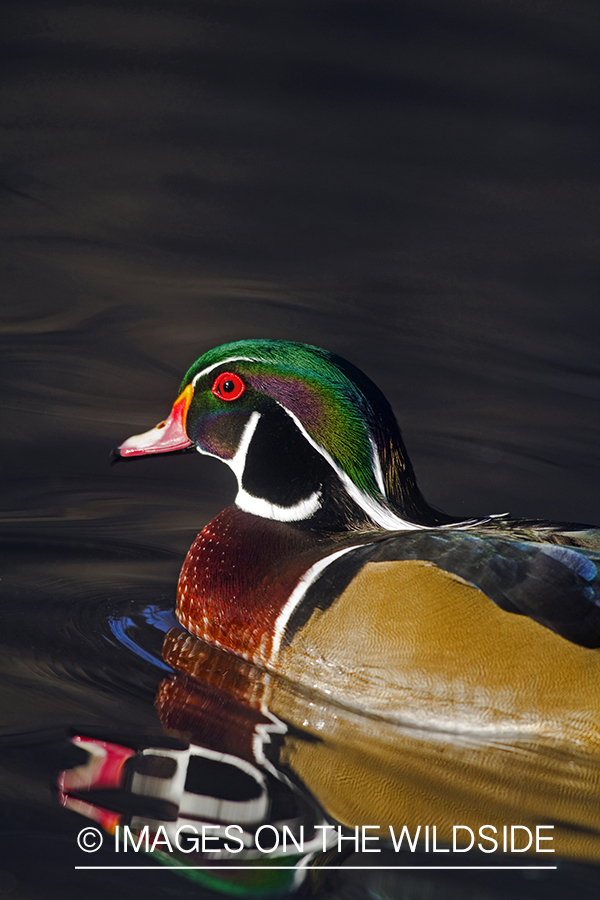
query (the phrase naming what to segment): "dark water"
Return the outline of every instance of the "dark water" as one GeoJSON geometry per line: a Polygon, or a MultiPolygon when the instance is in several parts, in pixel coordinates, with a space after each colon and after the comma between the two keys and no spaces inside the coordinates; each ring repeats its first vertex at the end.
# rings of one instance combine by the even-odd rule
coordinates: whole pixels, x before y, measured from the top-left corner
{"type": "MultiPolygon", "coordinates": [[[[348,796],[319,790],[316,734],[336,761],[360,754],[364,771],[407,794],[419,784],[433,802],[448,800],[440,754],[480,754],[457,741],[451,747],[327,703],[292,685],[264,683],[263,675],[195,650],[171,672],[163,645],[180,565],[196,532],[234,497],[233,477],[214,460],[187,457],[147,460],[109,470],[108,451],[125,437],[150,427],[168,412],[185,368],[211,346],[244,337],[274,337],[322,345],[356,363],[385,391],[397,413],[423,492],[433,504],[459,516],[498,512],[597,523],[600,474],[598,247],[598,51],[600,12],[595,2],[354,2],[107,2],[102,3],[16,2],[5,4],[2,175],[5,282],[2,304],[3,560],[1,608],[0,897],[214,897],[215,884],[188,882],[149,857],[155,872],[76,872],[83,859],[74,838],[88,820],[58,804],[57,774],[84,759],[69,739],[76,734],[135,747],[158,747],[167,727],[219,752],[244,757],[252,730],[268,705],[295,729],[296,772],[288,783],[271,772],[292,771],[290,745],[273,740],[266,759],[267,789],[285,821],[332,822],[348,796]],[[179,700],[164,701],[165,678],[196,706],[194,723],[177,713],[179,700]],[[441,773],[439,782],[418,782],[427,767],[441,773]]],[[[553,898],[598,896],[600,872],[588,858],[559,859],[559,872],[355,872],[347,866],[374,863],[349,849],[340,868],[309,873],[299,892],[319,898],[553,898]]],[[[542,745],[523,749],[525,771],[567,795],[567,831],[593,835],[597,807],[581,787],[596,779],[597,760],[587,761],[581,783],[569,781],[561,755],[542,745]]],[[[459,787],[466,797],[494,791],[493,771],[512,754],[500,747],[459,787]]],[[[108,866],[113,855],[101,850],[92,860],[108,866]]]]}

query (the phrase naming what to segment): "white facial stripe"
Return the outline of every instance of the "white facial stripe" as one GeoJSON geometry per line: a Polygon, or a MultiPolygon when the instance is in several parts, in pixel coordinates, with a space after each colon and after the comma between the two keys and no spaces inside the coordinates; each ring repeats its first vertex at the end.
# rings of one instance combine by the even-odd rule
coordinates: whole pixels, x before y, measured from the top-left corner
{"type": "Polygon", "coordinates": [[[386,530],[411,530],[426,529],[431,526],[420,525],[403,519],[379,504],[372,498],[361,491],[350,478],[336,463],[323,447],[316,443],[307,432],[301,422],[291,411],[281,404],[279,404],[295,423],[307,441],[313,446],[335,471],[347,492],[363,510],[373,522],[386,530]]]}
{"type": "Polygon", "coordinates": [[[321,490],[316,491],[308,498],[288,507],[284,507],[253,496],[240,486],[235,502],[238,507],[246,512],[269,519],[284,522],[300,521],[311,517],[321,507],[321,490]]]}
{"type": "Polygon", "coordinates": [[[253,436],[261,417],[260,413],[253,411],[250,416],[244,428],[240,442],[234,456],[231,460],[224,460],[230,467],[236,476],[241,490],[242,477],[246,462],[247,453],[253,436]]]}
{"type": "Polygon", "coordinates": [[[287,522],[298,521],[306,519],[313,515],[320,507],[321,490],[316,491],[309,497],[289,507],[283,507],[252,495],[244,489],[242,482],[248,451],[253,437],[261,417],[260,413],[253,411],[244,427],[238,448],[232,460],[224,460],[230,467],[234,473],[238,482],[238,492],[235,502],[238,507],[248,513],[272,520],[287,522]]]}
{"type": "MultiPolygon", "coordinates": [[[[334,461],[327,451],[314,441],[294,414],[282,404],[276,401],[295,423],[305,438],[329,464],[337,474],[348,493],[363,510],[373,522],[386,530],[413,530],[426,529],[433,526],[422,525],[405,520],[379,504],[359,489],[349,477],[334,461]]],[[[247,451],[260,417],[259,412],[253,412],[244,430],[238,450],[232,460],[224,460],[220,457],[197,448],[204,455],[215,456],[228,464],[237,476],[242,503],[264,503],[241,489],[241,480],[247,451]]],[[[224,359],[205,368],[194,377],[192,384],[195,388],[198,379],[222,365],[238,361],[258,362],[264,361],[257,357],[234,356],[224,359]]],[[[385,486],[378,454],[375,445],[371,439],[375,477],[382,494],[386,496],[385,486]]],[[[268,515],[264,512],[256,512],[255,514],[284,521],[297,521],[315,513],[317,506],[311,512],[296,519],[280,519],[280,513],[288,508],[267,504],[276,515],[268,515]]],[[[468,520],[443,527],[461,527],[466,528],[487,521],[491,517],[487,516],[480,519],[468,520]]],[[[320,495],[313,494],[311,498],[295,506],[318,501],[320,495]]],[[[249,512],[253,510],[244,509],[249,512]]]]}
{"type": "Polygon", "coordinates": [[[236,356],[227,358],[211,365],[202,370],[197,374],[194,377],[191,383],[195,388],[196,383],[201,377],[217,368],[231,362],[240,361],[261,362],[260,358],[240,356],[236,356]]]}
{"type": "Polygon", "coordinates": [[[208,451],[202,448],[198,445],[195,446],[196,451],[203,455],[205,455],[217,459],[222,462],[227,462],[217,454],[208,451]]]}
{"type": "Polygon", "coordinates": [[[326,568],[334,561],[352,550],[365,545],[354,545],[335,552],[324,558],[319,560],[305,572],[294,589],[280,613],[275,623],[271,653],[270,664],[274,666],[287,625],[292,614],[301,602],[310,586],[315,582],[326,568]]]}
{"type": "Polygon", "coordinates": [[[386,489],[383,476],[381,465],[377,448],[374,440],[370,437],[370,442],[372,451],[372,455],[375,478],[379,488],[383,496],[387,497],[386,489]]]}
{"type": "MultiPolygon", "coordinates": [[[[403,519],[379,504],[372,498],[362,492],[324,449],[314,441],[306,431],[297,417],[282,404],[276,401],[281,408],[291,417],[305,438],[326,460],[336,473],[349,494],[374,523],[387,530],[409,530],[423,529],[429,527],[416,524],[403,519]]],[[[232,460],[226,460],[236,475],[240,489],[238,496],[242,502],[258,502],[258,498],[253,498],[241,488],[241,477],[245,463],[246,454],[260,415],[254,412],[245,428],[239,448],[232,460]],[[254,416],[258,417],[252,427],[251,425],[254,416]]],[[[195,376],[192,382],[194,386],[199,378],[217,368],[230,362],[241,361],[260,362],[258,357],[235,356],[224,359],[205,368],[195,376]]],[[[375,475],[378,485],[385,497],[385,488],[378,455],[372,442],[375,475]]],[[[273,512],[286,509],[270,504],[273,512]]],[[[306,502],[315,502],[316,494],[306,502]]],[[[279,518],[279,515],[275,516],[267,515],[268,518],[279,518]]],[[[255,514],[265,516],[265,512],[255,514]]],[[[302,518],[309,517],[305,514],[302,518]]]]}

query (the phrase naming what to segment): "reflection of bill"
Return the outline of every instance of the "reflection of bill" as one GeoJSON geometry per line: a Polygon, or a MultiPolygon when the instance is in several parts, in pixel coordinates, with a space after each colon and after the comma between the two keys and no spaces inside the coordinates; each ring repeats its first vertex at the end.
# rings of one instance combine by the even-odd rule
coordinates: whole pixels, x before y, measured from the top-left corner
{"type": "MultiPolygon", "coordinates": [[[[133,746],[77,735],[73,741],[89,755],[85,764],[63,772],[58,781],[63,805],[97,822],[114,837],[109,844],[125,865],[132,853],[147,852],[167,865],[186,868],[188,876],[211,887],[224,890],[239,888],[246,892],[279,896],[297,887],[306,876],[308,862],[323,849],[322,825],[328,821],[306,789],[270,760],[263,748],[271,746],[276,762],[278,744],[288,727],[265,708],[261,698],[264,692],[263,673],[220,652],[211,650],[217,665],[207,668],[204,681],[181,673],[163,681],[157,700],[162,721],[170,735],[156,736],[133,746]],[[176,733],[184,735],[184,740],[171,736],[176,733]],[[217,863],[226,870],[214,870],[217,863]]],[[[190,637],[194,648],[200,642],[190,637]]]]}
{"type": "MultiPolygon", "coordinates": [[[[195,881],[221,891],[273,897],[286,895],[300,885],[307,873],[307,863],[321,847],[320,835],[314,826],[324,819],[314,803],[306,802],[301,792],[242,758],[165,738],[162,746],[134,748],[95,739],[76,737],[74,741],[89,753],[85,765],[62,772],[59,783],[63,805],[99,823],[113,838],[106,846],[120,855],[116,860],[126,866],[132,854],[147,853],[195,881]]],[[[79,848],[88,852],[101,848],[102,834],[97,828],[85,828],[78,835],[79,848]]]]}
{"type": "Polygon", "coordinates": [[[419,491],[391,408],[369,379],[345,361],[315,347],[278,341],[241,341],[208,351],[187,372],[169,417],[149,432],[128,438],[115,452],[115,460],[196,449],[229,465],[239,482],[235,505],[222,511],[197,535],[184,562],[177,588],[177,625],[166,635],[162,661],[177,673],[161,684],[156,703],[164,726],[191,735],[194,744],[250,761],[274,780],[315,799],[331,820],[351,830],[376,822],[374,841],[405,825],[426,846],[431,834],[435,853],[449,853],[457,823],[471,835],[490,822],[504,834],[517,827],[532,835],[540,825],[554,825],[556,850],[563,857],[600,860],[597,812],[600,784],[598,702],[600,622],[597,529],[500,516],[455,519],[431,508],[419,491]]]}
{"type": "MultiPolygon", "coordinates": [[[[539,755],[522,740],[519,747],[487,743],[469,736],[443,735],[345,709],[226,652],[212,647],[173,627],[164,639],[163,660],[175,672],[161,682],[155,703],[166,733],[190,736],[190,744],[171,737],[136,749],[78,738],[77,743],[91,754],[85,766],[62,773],[61,786],[65,805],[93,818],[114,835],[120,853],[142,850],[187,864],[274,861],[305,865],[308,858],[324,851],[372,853],[384,845],[397,853],[459,854],[471,851],[483,856],[524,853],[530,863],[532,854],[552,852],[593,859],[594,833],[578,833],[569,827],[569,797],[564,788],[564,774],[589,785],[591,769],[575,767],[557,753],[546,755],[546,779],[539,783],[539,755]],[[563,809],[564,821],[551,824],[549,812],[563,809]]],[[[594,797],[580,800],[576,815],[594,815],[594,797]]]]}

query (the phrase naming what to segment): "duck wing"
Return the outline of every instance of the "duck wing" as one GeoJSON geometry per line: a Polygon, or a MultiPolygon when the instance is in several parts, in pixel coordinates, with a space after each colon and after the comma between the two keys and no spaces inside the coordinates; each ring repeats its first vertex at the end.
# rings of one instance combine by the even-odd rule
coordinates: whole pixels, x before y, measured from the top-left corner
{"type": "MultiPolygon", "coordinates": [[[[515,537],[486,528],[461,531],[444,528],[418,532],[398,533],[379,542],[369,561],[373,563],[396,561],[417,560],[429,563],[458,577],[483,592],[493,603],[510,613],[525,615],[570,641],[585,647],[600,647],[600,551],[583,546],[568,546],[554,542],[559,535],[575,535],[574,526],[566,526],[566,531],[559,530],[561,526],[544,525],[546,540],[542,538],[542,524],[538,523],[534,540],[521,540],[522,532],[531,532],[533,523],[529,522],[527,528],[519,529],[515,537]]],[[[582,528],[582,537],[590,530],[582,528]]]]}

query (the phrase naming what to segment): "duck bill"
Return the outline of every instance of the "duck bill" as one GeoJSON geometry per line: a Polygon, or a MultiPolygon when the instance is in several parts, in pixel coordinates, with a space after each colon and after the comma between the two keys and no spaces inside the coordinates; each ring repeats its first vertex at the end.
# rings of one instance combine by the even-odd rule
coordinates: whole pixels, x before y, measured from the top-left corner
{"type": "Polygon", "coordinates": [[[185,430],[187,414],[193,394],[193,385],[188,385],[176,400],[169,417],[154,428],[142,434],[131,436],[111,453],[111,462],[135,457],[163,453],[183,452],[193,448],[193,443],[189,438],[185,430]]]}

